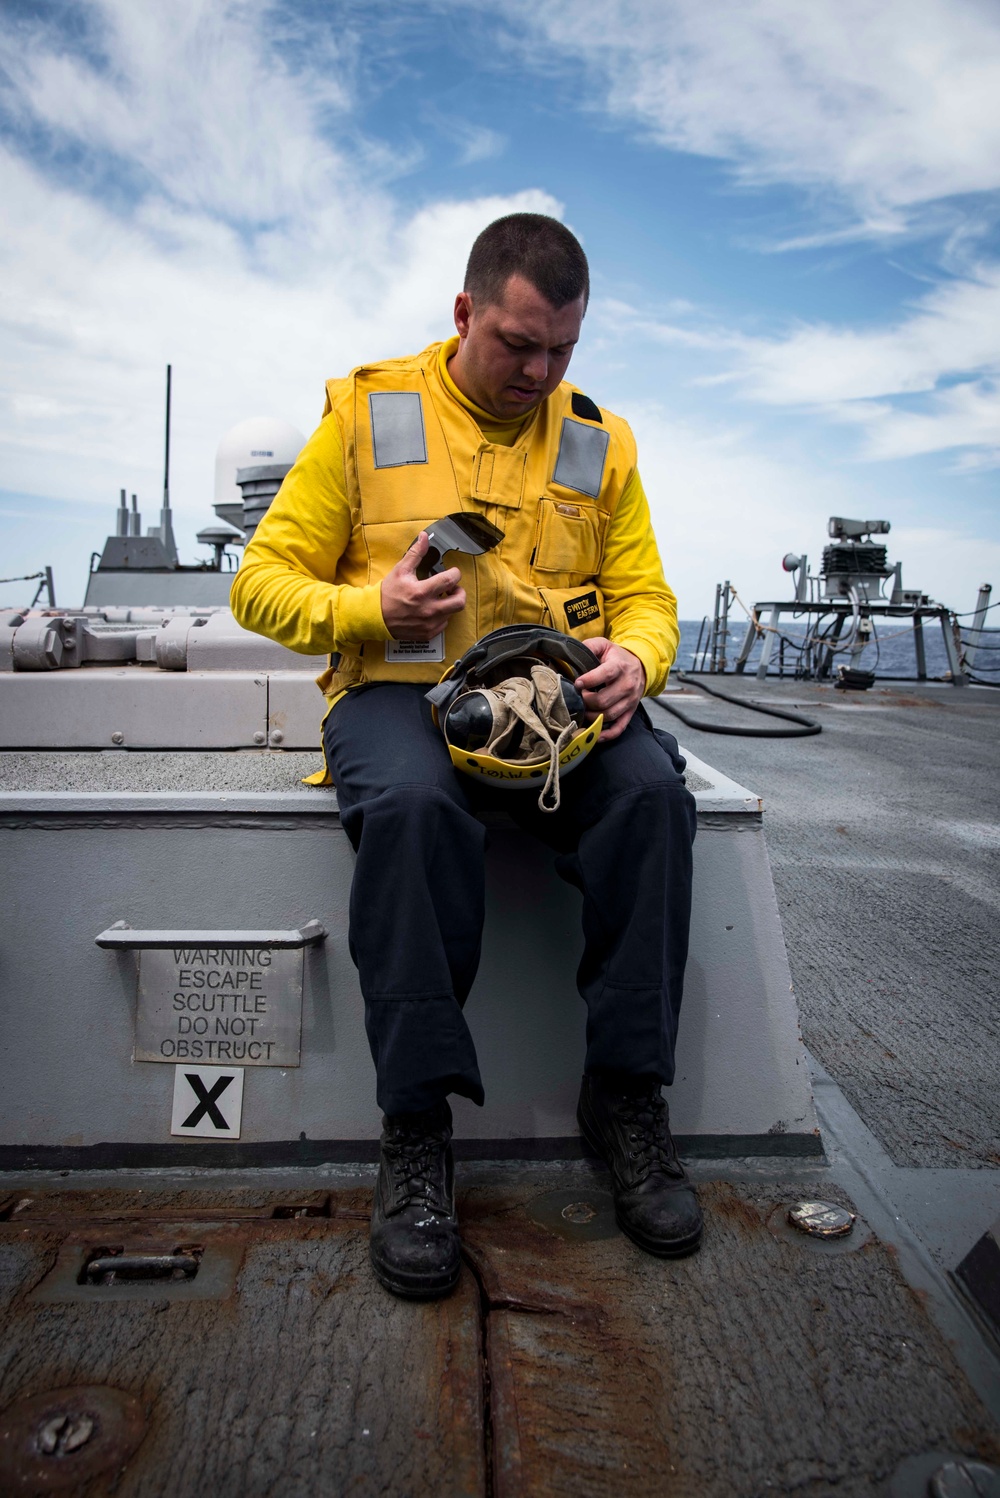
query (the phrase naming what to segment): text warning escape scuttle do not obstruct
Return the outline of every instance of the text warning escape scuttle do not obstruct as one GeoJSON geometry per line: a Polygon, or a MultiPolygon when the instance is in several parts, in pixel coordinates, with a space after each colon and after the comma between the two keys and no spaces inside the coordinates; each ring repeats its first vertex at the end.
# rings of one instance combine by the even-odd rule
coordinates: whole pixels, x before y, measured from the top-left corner
{"type": "Polygon", "coordinates": [[[302,950],[249,947],[181,947],[143,950],[140,958],[134,1060],[166,1063],[191,1062],[253,1066],[297,1067],[300,1060],[303,960],[302,950]]]}

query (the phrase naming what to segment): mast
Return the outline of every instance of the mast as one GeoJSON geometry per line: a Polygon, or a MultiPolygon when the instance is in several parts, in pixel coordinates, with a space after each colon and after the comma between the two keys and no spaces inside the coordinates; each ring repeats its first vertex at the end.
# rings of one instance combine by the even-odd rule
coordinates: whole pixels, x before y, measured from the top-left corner
{"type": "Polygon", "coordinates": [[[169,490],[171,400],[172,367],[168,362],[166,370],[166,401],[163,499],[163,509],[170,510],[169,490]]]}
{"type": "Polygon", "coordinates": [[[179,559],[173,533],[169,486],[172,367],[169,363],[166,369],[166,401],[163,498],[158,533],[170,560],[175,565],[179,559]]]}

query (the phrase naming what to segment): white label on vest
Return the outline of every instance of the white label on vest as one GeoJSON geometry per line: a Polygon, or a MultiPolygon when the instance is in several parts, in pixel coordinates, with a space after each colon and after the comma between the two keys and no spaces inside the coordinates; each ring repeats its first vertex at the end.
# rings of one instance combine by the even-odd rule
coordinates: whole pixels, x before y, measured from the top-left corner
{"type": "Polygon", "coordinates": [[[443,631],[427,642],[414,642],[389,639],[385,644],[385,662],[400,664],[427,662],[444,662],[444,633],[443,631]]]}

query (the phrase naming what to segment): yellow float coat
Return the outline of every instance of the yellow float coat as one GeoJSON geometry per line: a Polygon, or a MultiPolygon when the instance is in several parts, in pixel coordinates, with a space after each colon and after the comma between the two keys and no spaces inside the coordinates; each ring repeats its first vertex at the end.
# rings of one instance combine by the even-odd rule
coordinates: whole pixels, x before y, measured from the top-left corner
{"type": "Polygon", "coordinates": [[[318,681],[329,700],[360,681],[436,681],[482,634],[511,623],[541,622],[582,639],[604,635],[637,655],[645,669],[647,695],[662,690],[679,641],[675,598],[664,577],[636,464],[634,439],[626,422],[586,401],[565,381],[521,425],[496,423],[460,395],[447,373],[447,361],[457,346],[457,338],[412,357],[359,367],[344,379],[328,381],[326,411],[249,543],[233,584],[230,604],[239,623],[302,653],[340,655],[318,681]],[[441,662],[420,658],[398,661],[381,613],[380,584],[423,527],[447,513],[477,511],[504,531],[504,541],[480,558],[450,553],[447,564],[460,566],[468,603],[447,625],[441,662]],[[379,412],[404,410],[404,438],[397,438],[379,412]],[[386,395],[410,400],[381,402],[386,395]]]}

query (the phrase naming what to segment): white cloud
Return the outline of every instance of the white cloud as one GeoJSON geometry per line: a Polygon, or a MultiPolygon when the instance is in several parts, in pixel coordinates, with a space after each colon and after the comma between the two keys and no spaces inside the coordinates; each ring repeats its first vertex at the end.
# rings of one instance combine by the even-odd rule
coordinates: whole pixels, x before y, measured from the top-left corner
{"type": "Polygon", "coordinates": [[[813,221],[805,232],[773,240],[770,249],[803,250],[919,229],[946,242],[942,257],[953,273],[909,308],[875,326],[804,324],[768,338],[717,325],[708,314],[652,316],[608,299],[598,313],[606,338],[629,333],[665,350],[686,350],[696,357],[690,378],[777,408],[811,411],[835,423],[853,424],[860,433],[860,456],[881,459],[957,450],[962,468],[992,463],[1000,446],[1000,352],[1000,265],[974,262],[990,216],[967,198],[1000,190],[1000,9],[981,0],[779,0],[621,0],[520,0],[514,10],[528,36],[512,39],[526,61],[543,57],[553,67],[584,64],[592,86],[575,94],[667,148],[723,159],[741,183],[795,185],[811,190],[813,221]]]}
{"type": "Polygon", "coordinates": [[[598,335],[616,342],[638,337],[664,348],[674,347],[704,352],[729,352],[740,343],[738,337],[726,328],[712,328],[704,311],[684,302],[675,302],[664,310],[676,317],[687,316],[688,323],[662,320],[645,307],[641,310],[620,299],[605,297],[595,300],[590,313],[592,324],[596,324],[598,335]]]}
{"type": "Polygon", "coordinates": [[[755,400],[778,406],[816,409],[837,421],[857,424],[863,435],[862,455],[879,460],[968,448],[967,467],[995,461],[1000,451],[1000,342],[1000,265],[982,266],[975,280],[953,281],[936,287],[907,314],[886,327],[864,329],[817,326],[799,328],[781,340],[736,340],[736,365],[747,393],[755,400]]]}
{"type": "Polygon", "coordinates": [[[281,279],[256,267],[237,235],[196,218],[157,211],[157,230],[172,229],[170,249],[142,218],[132,225],[111,219],[101,206],[64,191],[55,191],[24,164],[0,153],[0,194],[19,204],[18,221],[0,248],[0,282],[9,289],[0,300],[0,416],[0,451],[6,488],[93,497],[107,483],[152,486],[158,459],[163,364],[175,365],[176,494],[179,505],[199,503],[208,488],[215,443],[229,424],[268,408],[310,431],[322,409],[322,380],[358,362],[421,346],[450,330],[451,305],[471,239],[490,219],[518,208],[556,213],[560,206],[541,192],[432,205],[409,220],[386,218],[370,238],[368,265],[327,263],[322,256],[303,265],[300,245],[289,246],[295,272],[281,279]]]}
{"type": "Polygon", "coordinates": [[[845,503],[845,485],[834,476],[807,472],[766,452],[751,430],[703,421],[678,421],[655,402],[621,406],[637,437],[641,473],[668,581],[677,593],[682,618],[699,617],[710,608],[716,583],[724,581],[723,568],[745,602],[789,595],[788,578],[781,572],[780,559],[789,549],[808,548],[813,537],[823,537],[828,516],[845,503]]]}
{"type": "Polygon", "coordinates": [[[120,485],[137,490],[150,511],[159,487],[164,364],[175,366],[173,498],[191,533],[208,519],[215,444],[229,425],[251,414],[274,413],[310,432],[322,411],[323,380],[369,358],[408,352],[450,331],[452,303],[471,240],[490,219],[519,208],[560,214],[560,204],[541,191],[433,202],[412,216],[402,212],[371,166],[378,153],[356,138],[350,156],[330,145],[329,117],[348,97],[350,37],[333,43],[293,36],[273,46],[273,15],[264,4],[182,0],[152,8],[114,0],[92,6],[97,41],[71,54],[57,30],[34,25],[9,30],[6,40],[7,108],[79,163],[72,179],[0,147],[0,199],[10,207],[0,253],[0,484],[9,491],[113,500],[120,485]],[[113,183],[139,183],[134,205],[93,185],[103,154],[114,160],[113,183]]]}
{"type": "Polygon", "coordinates": [[[463,124],[457,134],[461,148],[459,160],[459,165],[468,165],[499,156],[503,152],[505,145],[505,137],[499,132],[484,126],[463,124]]]}
{"type": "Polygon", "coordinates": [[[241,223],[281,222],[317,207],[330,188],[348,188],[344,161],[315,128],[323,116],[344,111],[350,101],[350,40],[339,46],[332,27],[313,29],[306,50],[286,34],[277,48],[270,35],[272,8],[261,0],[175,0],[156,6],[135,5],[131,0],[93,0],[82,16],[90,33],[87,51],[70,52],[51,23],[38,18],[6,29],[0,48],[8,79],[4,94],[15,115],[90,153],[104,153],[137,169],[139,188],[150,187],[174,203],[241,223]]]}
{"type": "MultiPolygon", "coordinates": [[[[637,436],[641,471],[667,577],[677,594],[682,618],[699,618],[711,609],[715,585],[729,578],[745,604],[792,597],[791,579],[782,571],[781,558],[789,550],[810,556],[810,571],[817,572],[830,515],[882,514],[881,501],[851,475],[774,455],[753,430],[704,422],[676,421],[658,404],[622,406],[637,436]]],[[[954,608],[971,608],[979,581],[1000,575],[1000,543],[961,525],[929,527],[903,512],[898,502],[893,505],[890,561],[903,558],[905,585],[925,591],[954,608]]],[[[747,618],[738,604],[732,610],[737,643],[747,618]]]]}
{"type": "Polygon", "coordinates": [[[963,471],[1000,465],[1000,390],[994,380],[975,380],[941,390],[926,402],[923,410],[898,409],[886,403],[862,402],[838,407],[835,414],[842,420],[859,423],[864,431],[864,455],[870,459],[881,460],[910,457],[958,449],[960,454],[955,466],[963,471]]]}
{"type": "Polygon", "coordinates": [[[440,135],[452,143],[457,153],[457,162],[459,166],[471,165],[501,155],[506,147],[506,138],[500,132],[482,124],[472,123],[455,114],[445,112],[433,104],[427,104],[421,112],[421,118],[440,135]]]}
{"type": "Polygon", "coordinates": [[[578,0],[569,8],[560,0],[523,0],[517,12],[545,44],[588,65],[612,115],[635,123],[668,148],[728,160],[743,181],[788,183],[838,189],[876,233],[903,227],[907,209],[944,197],[1000,187],[1000,12],[983,0],[809,0],[715,0],[578,0]]]}
{"type": "Polygon", "coordinates": [[[979,584],[1000,577],[1000,544],[996,539],[970,534],[969,530],[914,524],[904,524],[894,527],[890,540],[890,555],[903,558],[904,586],[912,588],[917,587],[954,609],[968,611],[974,606],[979,584]]]}
{"type": "MultiPolygon", "coordinates": [[[[33,508],[20,508],[15,505],[5,504],[0,504],[0,519],[28,520],[37,523],[39,519],[39,509],[37,505],[33,508]]],[[[84,514],[68,513],[63,512],[59,517],[59,525],[68,524],[92,525],[93,517],[84,514]]]]}
{"type": "Polygon", "coordinates": [[[799,325],[783,336],[757,337],[711,323],[703,311],[683,308],[684,320],[662,319],[620,301],[606,299],[595,307],[598,330],[610,346],[635,337],[664,350],[679,349],[702,358],[687,376],[693,384],[724,389],[765,406],[811,412],[834,423],[855,425],[861,437],[860,457],[881,460],[960,450],[959,466],[970,468],[994,463],[1000,454],[1000,264],[979,265],[974,278],[941,282],[890,323],[863,328],[816,324],[799,325]]]}
{"type": "Polygon", "coordinates": [[[756,399],[779,405],[814,405],[933,390],[944,377],[1000,369],[1000,265],[984,266],[975,280],[949,282],[935,288],[909,313],[883,328],[849,329],[818,325],[799,328],[784,339],[744,341],[743,362],[756,399]]]}

